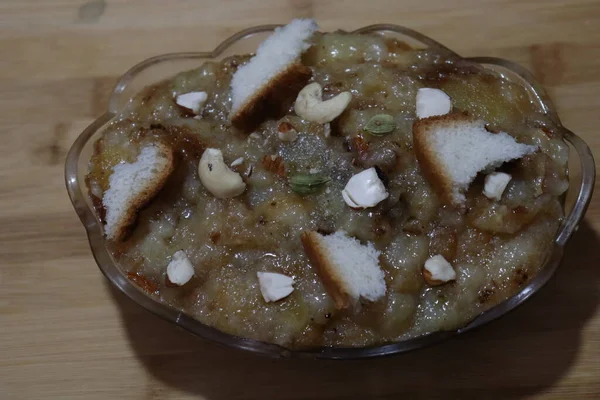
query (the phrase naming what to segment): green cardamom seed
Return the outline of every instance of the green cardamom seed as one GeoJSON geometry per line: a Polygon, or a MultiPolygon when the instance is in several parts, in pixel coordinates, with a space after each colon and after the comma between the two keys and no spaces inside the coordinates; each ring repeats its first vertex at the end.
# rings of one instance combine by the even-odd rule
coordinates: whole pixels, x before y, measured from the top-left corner
{"type": "Polygon", "coordinates": [[[386,114],[379,114],[372,117],[365,126],[364,130],[373,135],[377,136],[381,136],[390,133],[394,131],[396,127],[396,123],[393,116],[386,114]]]}
{"type": "Polygon", "coordinates": [[[297,174],[289,178],[290,189],[296,193],[303,195],[316,193],[322,186],[330,180],[331,178],[316,174],[297,174]]]}

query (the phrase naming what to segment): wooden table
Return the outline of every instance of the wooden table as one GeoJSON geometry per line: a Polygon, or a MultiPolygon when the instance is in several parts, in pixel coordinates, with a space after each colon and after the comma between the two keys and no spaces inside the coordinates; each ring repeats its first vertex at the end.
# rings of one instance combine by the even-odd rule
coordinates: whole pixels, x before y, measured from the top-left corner
{"type": "Polygon", "coordinates": [[[93,261],[82,227],[69,202],[63,182],[63,159],[70,145],[83,128],[103,112],[110,91],[118,76],[137,61],[165,52],[207,50],[240,28],[266,23],[285,22],[296,16],[317,17],[323,29],[352,28],[379,22],[399,23],[430,35],[463,55],[492,55],[508,58],[529,67],[550,91],[566,126],[582,136],[600,157],[600,2],[596,0],[489,0],[403,0],[336,1],[298,0],[195,1],[177,0],[1,0],[0,11],[0,399],[18,399],[297,399],[388,398],[419,399],[600,398],[600,314],[597,310],[600,294],[600,194],[593,200],[584,223],[568,247],[564,263],[550,284],[528,303],[494,324],[433,348],[387,359],[347,362],[274,360],[228,349],[200,340],[153,316],[110,288],[93,261]]]}

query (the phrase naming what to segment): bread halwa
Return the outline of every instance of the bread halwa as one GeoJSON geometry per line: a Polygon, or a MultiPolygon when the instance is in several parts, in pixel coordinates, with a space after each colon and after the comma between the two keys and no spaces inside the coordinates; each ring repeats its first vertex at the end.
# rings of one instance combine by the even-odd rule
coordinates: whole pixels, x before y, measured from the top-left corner
{"type": "Polygon", "coordinates": [[[116,219],[124,224],[106,226],[108,248],[123,271],[151,297],[224,332],[296,349],[320,346],[360,346],[399,341],[430,332],[460,328],[483,311],[517,293],[543,266],[563,216],[563,196],[568,186],[568,149],[557,128],[534,106],[526,89],[485,68],[439,49],[414,49],[404,42],[377,34],[319,33],[313,20],[298,20],[276,32],[252,63],[252,55],[238,55],[204,64],[140,91],[102,133],[96,144],[86,180],[98,217],[105,223],[116,219]],[[147,156],[168,147],[172,165],[163,161],[147,167],[147,156]],[[418,144],[412,137],[427,129],[437,129],[435,141],[428,132],[418,144]],[[507,152],[494,151],[501,136],[507,152]],[[125,180],[114,177],[124,170],[132,172],[125,180]],[[286,58],[264,65],[284,52],[286,58]]]}

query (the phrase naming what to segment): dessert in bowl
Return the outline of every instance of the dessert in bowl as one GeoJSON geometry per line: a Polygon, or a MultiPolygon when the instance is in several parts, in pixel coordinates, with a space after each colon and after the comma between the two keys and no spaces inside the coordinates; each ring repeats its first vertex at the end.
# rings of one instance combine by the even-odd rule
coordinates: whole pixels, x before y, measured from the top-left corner
{"type": "Polygon", "coordinates": [[[583,214],[590,194],[590,172],[586,168],[575,207],[565,217],[564,202],[569,185],[567,138],[585,153],[585,145],[562,126],[542,94],[518,77],[460,56],[428,39],[399,27],[372,27],[354,32],[319,33],[313,20],[297,20],[270,33],[253,56],[235,47],[262,28],[240,34],[210,55],[171,55],[163,59],[186,60],[181,70],[155,71],[151,81],[140,80],[136,89],[125,86],[133,77],[142,75],[164,62],[156,58],[134,68],[119,84],[108,113],[85,132],[68,158],[78,166],[73,181],[66,177],[74,203],[88,229],[97,260],[114,282],[144,306],[203,336],[240,347],[275,354],[306,354],[328,357],[366,356],[405,351],[473,327],[514,308],[547,280],[558,263],[564,243],[583,214]]]}

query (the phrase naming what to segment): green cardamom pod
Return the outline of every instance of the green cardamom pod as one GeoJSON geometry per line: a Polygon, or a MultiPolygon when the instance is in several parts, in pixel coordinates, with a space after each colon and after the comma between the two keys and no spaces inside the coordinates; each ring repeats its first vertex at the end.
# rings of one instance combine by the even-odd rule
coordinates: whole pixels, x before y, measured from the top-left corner
{"type": "Polygon", "coordinates": [[[297,193],[302,195],[315,193],[320,190],[322,186],[330,180],[331,178],[316,174],[297,174],[289,177],[289,183],[291,190],[297,193]]]}
{"type": "Polygon", "coordinates": [[[372,117],[365,126],[364,130],[373,135],[377,136],[381,136],[390,133],[394,131],[396,127],[396,123],[393,116],[386,114],[379,114],[372,117]]]}

